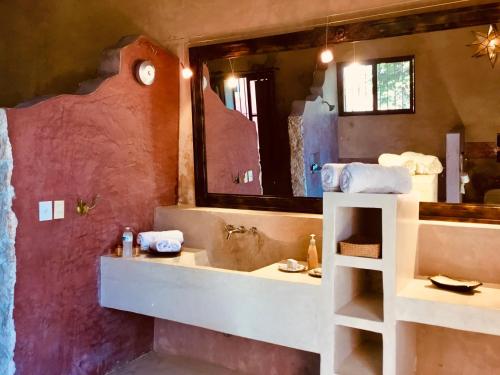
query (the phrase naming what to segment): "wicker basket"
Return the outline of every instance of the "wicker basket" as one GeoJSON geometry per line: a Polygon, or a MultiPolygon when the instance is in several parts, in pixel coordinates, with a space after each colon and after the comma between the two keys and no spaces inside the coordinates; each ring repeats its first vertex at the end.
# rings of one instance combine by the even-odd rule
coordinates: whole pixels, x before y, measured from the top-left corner
{"type": "Polygon", "coordinates": [[[377,240],[368,239],[365,237],[355,235],[351,237],[344,241],[340,241],[340,254],[344,255],[353,256],[373,258],[381,258],[381,244],[376,241],[377,240]]]}

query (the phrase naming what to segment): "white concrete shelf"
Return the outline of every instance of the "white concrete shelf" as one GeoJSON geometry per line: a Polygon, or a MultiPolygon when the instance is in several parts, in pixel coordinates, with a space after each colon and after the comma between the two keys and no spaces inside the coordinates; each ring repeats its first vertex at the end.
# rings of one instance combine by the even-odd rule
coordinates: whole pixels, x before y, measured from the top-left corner
{"type": "Polygon", "coordinates": [[[379,270],[379,271],[383,269],[383,259],[378,259],[362,257],[350,256],[338,254],[335,254],[334,259],[335,265],[356,268],[372,270],[379,270]]]}
{"type": "Polygon", "coordinates": [[[205,328],[252,339],[312,352],[320,353],[319,319],[320,313],[321,279],[310,277],[307,272],[297,273],[285,273],[278,270],[278,263],[250,272],[239,271],[217,268],[208,266],[205,251],[197,249],[184,249],[178,258],[153,258],[144,256],[133,258],[118,258],[110,256],[101,256],[100,302],[101,306],[127,311],[205,328]]]}
{"type": "Polygon", "coordinates": [[[383,295],[378,293],[365,293],[355,297],[355,298],[348,303],[337,310],[336,314],[369,321],[379,322],[383,322],[383,295]]]}
{"type": "Polygon", "coordinates": [[[382,346],[380,343],[372,342],[365,342],[354,349],[354,351],[344,360],[335,374],[338,375],[382,375],[382,346]]]}
{"type": "Polygon", "coordinates": [[[395,316],[396,291],[401,289],[409,279],[413,279],[418,223],[418,200],[413,195],[325,193],[323,201],[324,222],[323,231],[323,262],[325,271],[331,269],[330,273],[324,271],[323,288],[323,296],[333,295],[332,315],[328,333],[333,335],[333,340],[329,340],[321,354],[321,374],[354,375],[376,374],[393,375],[413,374],[414,356],[407,348],[399,348],[396,341],[405,340],[414,333],[406,326],[398,325],[395,316]],[[380,239],[382,247],[382,259],[347,256],[338,253],[339,242],[357,234],[380,239]]]}
{"type": "Polygon", "coordinates": [[[335,314],[334,321],[335,325],[351,328],[363,330],[371,332],[380,333],[384,333],[384,323],[382,322],[374,321],[352,317],[351,316],[341,315],[335,314]]]}
{"type": "Polygon", "coordinates": [[[396,315],[398,320],[413,322],[487,334],[500,335],[500,284],[488,284],[477,288],[475,293],[470,295],[446,291],[433,286],[429,280],[423,279],[414,279],[398,294],[396,304],[396,315]]]}

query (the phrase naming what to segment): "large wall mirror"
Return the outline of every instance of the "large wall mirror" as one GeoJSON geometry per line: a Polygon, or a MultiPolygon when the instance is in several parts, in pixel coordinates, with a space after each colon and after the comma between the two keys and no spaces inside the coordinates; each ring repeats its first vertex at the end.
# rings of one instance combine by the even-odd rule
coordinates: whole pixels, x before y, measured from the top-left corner
{"type": "Polygon", "coordinates": [[[463,219],[490,222],[499,221],[500,203],[500,61],[496,66],[487,57],[472,58],[477,46],[471,46],[479,32],[487,34],[491,25],[500,22],[500,4],[492,4],[314,29],[294,33],[191,48],[190,59],[197,72],[192,85],[197,204],[202,205],[314,212],[320,212],[322,195],[321,168],[328,163],[390,163],[411,159],[409,152],[433,156],[431,168],[411,170],[414,188],[421,196],[421,217],[463,219]],[[325,63],[319,58],[327,37],[334,56],[333,61],[325,63]]]}

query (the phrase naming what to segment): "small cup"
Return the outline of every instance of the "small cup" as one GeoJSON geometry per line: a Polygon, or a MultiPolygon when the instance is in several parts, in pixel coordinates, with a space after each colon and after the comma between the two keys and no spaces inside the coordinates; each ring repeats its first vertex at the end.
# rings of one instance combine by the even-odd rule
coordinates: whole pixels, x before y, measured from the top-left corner
{"type": "Polygon", "coordinates": [[[115,249],[115,253],[113,254],[117,257],[122,257],[123,255],[123,247],[120,245],[118,245],[115,249]]]}
{"type": "Polygon", "coordinates": [[[137,257],[140,256],[141,252],[141,248],[138,246],[134,246],[133,249],[133,257],[137,257]]]}
{"type": "Polygon", "coordinates": [[[287,259],[287,269],[293,271],[297,270],[298,266],[298,261],[297,261],[294,259],[287,259]]]}

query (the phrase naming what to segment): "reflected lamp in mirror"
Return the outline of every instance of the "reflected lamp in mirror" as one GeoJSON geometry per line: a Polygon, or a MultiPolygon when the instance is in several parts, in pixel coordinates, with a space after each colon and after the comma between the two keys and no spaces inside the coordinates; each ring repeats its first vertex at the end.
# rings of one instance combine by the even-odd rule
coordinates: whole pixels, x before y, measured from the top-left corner
{"type": "Polygon", "coordinates": [[[481,32],[475,31],[474,32],[477,41],[472,42],[471,45],[476,47],[476,51],[473,56],[477,58],[487,55],[489,59],[492,68],[494,68],[495,64],[497,60],[497,56],[500,52],[500,35],[497,28],[493,23],[489,27],[487,35],[481,32]]]}

